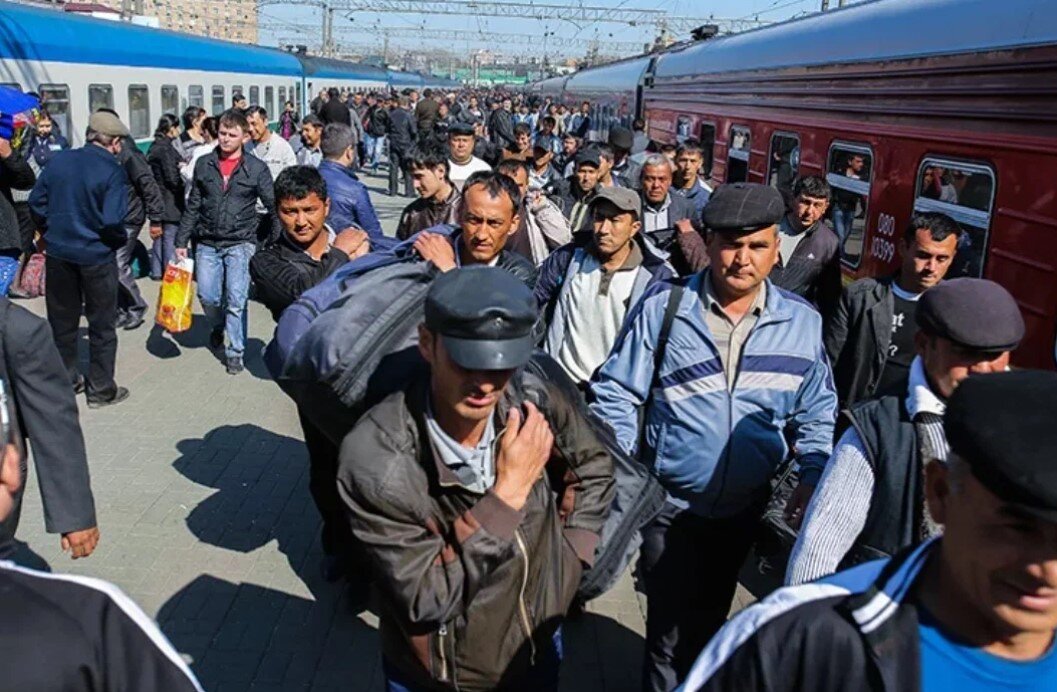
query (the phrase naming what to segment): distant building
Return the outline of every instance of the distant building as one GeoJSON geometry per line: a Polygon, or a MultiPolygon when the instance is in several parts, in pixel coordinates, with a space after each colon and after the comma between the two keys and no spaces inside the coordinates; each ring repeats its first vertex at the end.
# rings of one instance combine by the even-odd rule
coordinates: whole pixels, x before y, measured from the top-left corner
{"type": "MultiPolygon", "coordinates": [[[[236,42],[255,44],[258,40],[258,18],[255,0],[133,0],[130,4],[135,15],[132,19],[135,23],[236,42]]],[[[91,3],[68,2],[64,7],[65,11],[110,19],[119,19],[123,0],[97,0],[91,3]]]]}

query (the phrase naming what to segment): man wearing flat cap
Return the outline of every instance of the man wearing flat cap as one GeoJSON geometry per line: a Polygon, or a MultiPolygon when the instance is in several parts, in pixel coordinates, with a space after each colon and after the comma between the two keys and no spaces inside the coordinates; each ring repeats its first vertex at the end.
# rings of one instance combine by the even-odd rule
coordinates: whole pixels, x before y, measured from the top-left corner
{"type": "Polygon", "coordinates": [[[467,267],[446,272],[436,279],[427,294],[418,350],[430,366],[429,374],[368,410],[342,443],[338,485],[353,531],[369,553],[381,594],[380,623],[384,671],[390,690],[556,690],[562,649],[560,624],[575,594],[584,565],[590,565],[613,493],[612,461],[570,384],[555,381],[562,373],[531,360],[537,311],[531,290],[507,271],[491,267],[467,267]]]}
{"type": "Polygon", "coordinates": [[[608,144],[613,149],[614,157],[612,168],[612,174],[621,178],[634,188],[639,190],[642,168],[639,164],[631,160],[630,156],[631,150],[634,146],[634,133],[626,127],[618,126],[610,129],[608,144]]]}
{"type": "Polygon", "coordinates": [[[592,226],[592,220],[588,212],[591,201],[600,189],[601,157],[598,147],[588,147],[575,154],[575,173],[567,180],[562,193],[562,210],[568,220],[573,233],[590,230],[592,226]]]}
{"type": "Polygon", "coordinates": [[[821,317],[810,305],[773,286],[767,277],[778,259],[778,224],[786,208],[776,189],[750,182],[719,186],[705,210],[710,267],[685,279],[655,283],[629,313],[612,352],[591,383],[592,410],[611,425],[622,448],[652,468],[670,495],[666,506],[643,531],[642,562],[648,601],[644,690],[671,690],[686,674],[695,655],[724,622],[774,474],[790,454],[799,464],[800,482],[786,509],[795,525],[831,451],[837,403],[821,341],[821,317]]]}
{"type": "Polygon", "coordinates": [[[948,457],[926,466],[923,492],[931,519],[944,527],[942,536],[813,583],[783,588],[732,619],[701,653],[684,689],[711,691],[765,689],[775,692],[900,691],[1057,690],[1057,654],[1053,651],[1057,618],[1057,428],[1057,373],[1020,371],[968,377],[951,395],[942,428],[951,448],[948,457]]]}
{"type": "Polygon", "coordinates": [[[926,539],[939,531],[925,510],[924,484],[927,464],[947,458],[948,446],[941,427],[947,399],[968,375],[1002,372],[1008,368],[1010,354],[1023,337],[1025,326],[1017,304],[1007,290],[990,280],[961,278],[939,284],[921,297],[915,314],[918,329],[914,339],[916,354],[904,379],[886,391],[843,412],[838,426],[844,429],[810,504],[790,560],[786,579],[789,584],[803,583],[831,573],[844,566],[893,555],[900,549],[926,539]]]}
{"type": "Polygon", "coordinates": [[[490,166],[482,160],[474,155],[476,140],[475,127],[471,122],[458,121],[449,128],[448,139],[448,176],[451,183],[460,193],[466,180],[475,172],[492,170],[490,166]]]}
{"type": "Polygon", "coordinates": [[[46,270],[48,278],[46,297],[48,318],[56,344],[75,392],[85,392],[89,407],[100,407],[124,401],[130,393],[114,381],[117,348],[118,274],[116,251],[127,242],[124,222],[128,206],[128,177],[116,158],[129,132],[117,117],[100,110],[90,116],[84,147],[58,153],[40,175],[28,201],[32,212],[48,243],[46,270]],[[87,376],[80,375],[78,368],[77,337],[82,311],[88,321],[89,367],[87,376]]]}

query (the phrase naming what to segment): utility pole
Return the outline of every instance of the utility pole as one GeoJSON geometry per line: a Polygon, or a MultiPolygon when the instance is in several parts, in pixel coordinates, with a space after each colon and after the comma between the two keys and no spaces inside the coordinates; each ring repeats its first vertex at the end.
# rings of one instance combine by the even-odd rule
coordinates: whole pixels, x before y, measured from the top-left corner
{"type": "Polygon", "coordinates": [[[821,5],[821,10],[822,12],[826,12],[829,8],[829,1],[831,0],[822,0],[821,5]]]}
{"type": "Polygon", "coordinates": [[[321,54],[325,57],[331,57],[334,51],[333,29],[334,9],[329,3],[323,3],[321,54]]]}

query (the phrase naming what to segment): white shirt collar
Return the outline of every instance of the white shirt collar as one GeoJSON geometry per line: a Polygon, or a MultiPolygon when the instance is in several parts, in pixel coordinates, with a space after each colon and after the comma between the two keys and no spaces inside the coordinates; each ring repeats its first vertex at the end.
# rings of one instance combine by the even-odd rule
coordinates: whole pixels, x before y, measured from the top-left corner
{"type": "Polygon", "coordinates": [[[945,414],[946,403],[932,391],[928,383],[923,362],[920,356],[916,356],[912,362],[909,374],[908,395],[905,402],[907,410],[912,420],[920,412],[932,413],[941,416],[945,414]]]}

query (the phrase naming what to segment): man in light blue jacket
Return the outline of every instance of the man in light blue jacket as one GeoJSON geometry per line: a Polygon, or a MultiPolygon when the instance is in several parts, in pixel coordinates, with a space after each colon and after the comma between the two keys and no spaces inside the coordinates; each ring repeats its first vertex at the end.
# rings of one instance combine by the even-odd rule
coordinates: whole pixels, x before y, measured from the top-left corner
{"type": "Polygon", "coordinates": [[[723,624],[775,472],[790,454],[799,462],[801,482],[786,508],[790,524],[797,525],[831,450],[837,401],[822,341],[822,318],[808,302],[771,284],[767,278],[779,255],[778,223],[785,212],[779,191],[759,184],[739,183],[718,187],[705,211],[710,267],[687,278],[653,284],[629,314],[614,347],[592,385],[592,410],[610,424],[622,448],[652,467],[670,495],[664,509],[643,531],[641,555],[648,601],[647,648],[643,674],[643,689],[669,691],[686,675],[696,653],[723,624]]]}

